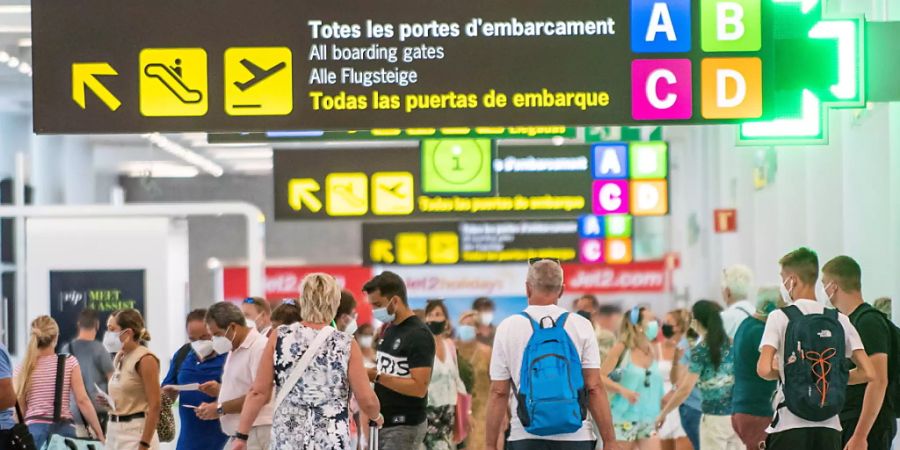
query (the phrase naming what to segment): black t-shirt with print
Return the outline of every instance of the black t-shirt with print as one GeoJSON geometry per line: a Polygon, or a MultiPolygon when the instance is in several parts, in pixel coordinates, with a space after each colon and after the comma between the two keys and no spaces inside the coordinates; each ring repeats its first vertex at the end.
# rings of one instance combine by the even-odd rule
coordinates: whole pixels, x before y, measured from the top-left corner
{"type": "MultiPolygon", "coordinates": [[[[890,356],[891,331],[884,317],[880,312],[866,312],[874,309],[871,305],[864,303],[852,312],[849,317],[859,334],[867,355],[871,356],[880,353],[890,356]]],[[[860,416],[867,384],[860,384],[847,386],[846,400],[840,416],[842,420],[855,419],[860,416]]],[[[893,415],[886,398],[879,415],[880,416],[888,414],[893,415]]],[[[855,366],[852,361],[848,361],[852,370],[855,366]]]]}
{"type": "MultiPolygon", "coordinates": [[[[411,377],[411,369],[424,367],[433,368],[435,353],[434,338],[427,326],[416,316],[412,316],[398,325],[391,325],[385,331],[377,347],[376,366],[378,373],[407,378],[411,377]]],[[[426,420],[425,410],[427,403],[427,397],[421,398],[402,395],[377,383],[374,389],[381,404],[381,411],[385,419],[384,427],[403,425],[418,425],[426,420]]]]}

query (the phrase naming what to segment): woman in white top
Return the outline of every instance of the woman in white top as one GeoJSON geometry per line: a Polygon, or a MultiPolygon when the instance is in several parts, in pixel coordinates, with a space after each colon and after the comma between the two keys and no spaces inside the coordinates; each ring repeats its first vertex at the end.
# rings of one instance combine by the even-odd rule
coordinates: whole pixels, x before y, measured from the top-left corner
{"type": "Polygon", "coordinates": [[[423,448],[430,450],[451,450],[456,448],[454,437],[456,415],[457,393],[465,393],[465,388],[460,378],[458,369],[456,348],[449,336],[448,311],[442,300],[431,300],[427,302],[425,322],[434,335],[436,352],[428,392],[428,403],[426,409],[426,413],[428,428],[423,448]]]}

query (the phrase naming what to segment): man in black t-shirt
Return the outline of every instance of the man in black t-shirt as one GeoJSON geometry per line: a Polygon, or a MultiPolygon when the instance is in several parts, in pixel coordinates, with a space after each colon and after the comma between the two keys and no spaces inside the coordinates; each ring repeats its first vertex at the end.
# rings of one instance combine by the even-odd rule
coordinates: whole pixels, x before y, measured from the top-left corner
{"type": "Polygon", "coordinates": [[[896,431],[896,426],[892,405],[885,398],[888,382],[888,363],[891,347],[892,337],[887,318],[864,301],[861,292],[861,271],[859,265],[849,256],[838,256],[823,266],[822,282],[826,293],[834,306],[849,317],[859,334],[866,351],[875,370],[874,381],[867,384],[847,386],[846,401],[840,415],[841,424],[843,431],[843,446],[849,450],[863,449],[876,450],[889,450],[896,431]]]}
{"type": "Polygon", "coordinates": [[[369,379],[375,384],[375,391],[380,401],[384,424],[379,434],[379,446],[383,449],[416,449],[423,443],[426,432],[426,413],[427,396],[435,353],[434,339],[429,329],[409,308],[405,284],[401,277],[391,272],[383,272],[365,284],[364,289],[373,308],[374,317],[388,325],[377,345],[376,367],[368,370],[369,379]]]}

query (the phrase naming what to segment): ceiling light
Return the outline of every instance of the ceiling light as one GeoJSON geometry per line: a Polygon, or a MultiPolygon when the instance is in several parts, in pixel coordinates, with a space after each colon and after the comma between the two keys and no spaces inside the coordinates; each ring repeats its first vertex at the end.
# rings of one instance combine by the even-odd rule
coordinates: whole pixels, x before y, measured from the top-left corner
{"type": "Polygon", "coordinates": [[[143,177],[164,178],[189,178],[196,177],[199,173],[199,169],[195,167],[166,161],[130,161],[122,164],[118,167],[119,172],[131,177],[139,178],[143,177]]]}
{"type": "Polygon", "coordinates": [[[26,61],[25,63],[20,63],[22,64],[18,67],[18,71],[23,74],[27,74],[32,71],[30,64],[29,65],[26,61]]]}
{"type": "Polygon", "coordinates": [[[11,57],[7,62],[8,66],[15,69],[16,68],[20,65],[20,60],[16,57],[11,57]]]}
{"type": "Polygon", "coordinates": [[[271,159],[273,154],[273,150],[267,147],[265,148],[229,148],[225,149],[221,148],[217,149],[207,149],[205,150],[218,160],[242,160],[271,159]]]}
{"type": "Polygon", "coordinates": [[[32,40],[29,36],[29,38],[22,38],[17,41],[19,47],[32,47],[32,40]]]}
{"type": "Polygon", "coordinates": [[[11,56],[8,52],[4,51],[0,51],[0,63],[6,63],[10,60],[11,56]]]}
{"type": "Polygon", "coordinates": [[[31,5],[0,5],[0,14],[31,14],[31,5]]]}

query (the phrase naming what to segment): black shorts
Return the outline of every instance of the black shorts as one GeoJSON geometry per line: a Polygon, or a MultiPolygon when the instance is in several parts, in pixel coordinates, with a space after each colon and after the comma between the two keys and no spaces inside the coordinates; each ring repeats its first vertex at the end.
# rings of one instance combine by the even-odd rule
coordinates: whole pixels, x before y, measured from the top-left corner
{"type": "Polygon", "coordinates": [[[788,430],[768,435],[766,442],[766,450],[795,450],[804,449],[827,450],[842,450],[842,436],[840,432],[831,428],[821,427],[814,428],[801,428],[788,430]]]}
{"type": "Polygon", "coordinates": [[[507,449],[510,450],[594,450],[596,447],[596,441],[554,441],[538,439],[528,439],[524,440],[512,441],[507,442],[507,449]]]}
{"type": "MultiPolygon", "coordinates": [[[[891,414],[882,414],[877,418],[870,431],[867,438],[868,450],[891,450],[892,442],[896,433],[896,421],[891,414]]],[[[841,424],[843,431],[842,441],[844,446],[851,439],[858,423],[858,418],[846,420],[841,420],[841,424]]]]}

